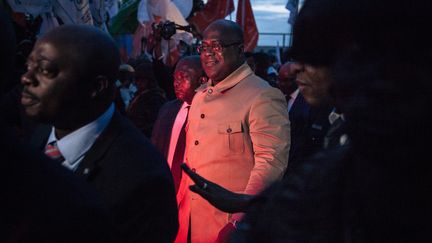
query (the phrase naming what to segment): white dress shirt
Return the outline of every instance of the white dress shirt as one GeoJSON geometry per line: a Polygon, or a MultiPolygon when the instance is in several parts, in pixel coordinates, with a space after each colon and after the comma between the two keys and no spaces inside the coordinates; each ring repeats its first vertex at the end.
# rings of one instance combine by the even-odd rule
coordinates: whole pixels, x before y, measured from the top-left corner
{"type": "Polygon", "coordinates": [[[294,102],[297,97],[299,93],[299,89],[296,89],[295,91],[290,94],[290,99],[288,101],[288,111],[290,111],[294,102]]]}
{"type": "Polygon", "coordinates": [[[167,161],[170,168],[171,168],[174,155],[181,129],[186,121],[190,105],[185,102],[184,101],[177,115],[172,129],[169,148],[168,153],[168,157],[167,161]]]}
{"type": "Polygon", "coordinates": [[[102,115],[92,122],[78,129],[67,135],[59,140],[56,137],[55,133],[55,129],[53,126],[50,135],[48,139],[47,144],[52,142],[57,141],[58,148],[65,159],[65,161],[61,164],[70,170],[75,171],[87,152],[92,146],[96,140],[106,127],[109,123],[114,113],[114,104],[111,104],[110,106],[102,115]]]}

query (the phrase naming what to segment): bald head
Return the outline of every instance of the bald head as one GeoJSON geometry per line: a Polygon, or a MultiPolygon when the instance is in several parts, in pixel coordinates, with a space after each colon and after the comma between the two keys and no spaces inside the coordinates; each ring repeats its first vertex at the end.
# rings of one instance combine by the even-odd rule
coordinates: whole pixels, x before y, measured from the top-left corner
{"type": "Polygon", "coordinates": [[[109,35],[95,27],[86,25],[65,25],[58,27],[44,35],[38,42],[48,42],[54,45],[60,50],[62,55],[67,56],[70,61],[78,68],[79,68],[84,77],[81,77],[85,80],[99,76],[105,76],[112,84],[116,80],[120,63],[120,58],[118,49],[114,41],[109,35]]]}
{"type": "Polygon", "coordinates": [[[223,19],[221,19],[213,22],[205,29],[204,34],[205,36],[206,32],[213,31],[218,31],[222,33],[223,33],[223,38],[220,40],[224,41],[235,42],[239,42],[243,43],[244,42],[243,31],[239,25],[235,22],[223,19]]]}
{"type": "Polygon", "coordinates": [[[205,76],[201,63],[199,56],[188,56],[181,59],[178,63],[175,70],[174,75],[174,90],[177,98],[189,104],[191,104],[196,88],[198,88],[201,83],[201,77],[205,76]]]}
{"type": "Polygon", "coordinates": [[[297,84],[295,83],[296,79],[296,72],[294,68],[295,63],[291,63],[289,62],[282,65],[279,70],[278,81],[278,85],[281,90],[285,95],[289,95],[294,92],[297,88],[297,84]]]}

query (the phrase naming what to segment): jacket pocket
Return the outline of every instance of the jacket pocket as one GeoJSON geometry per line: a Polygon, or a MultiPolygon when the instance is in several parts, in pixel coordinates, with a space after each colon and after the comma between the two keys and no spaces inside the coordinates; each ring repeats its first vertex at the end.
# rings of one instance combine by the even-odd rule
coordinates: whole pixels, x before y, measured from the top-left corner
{"type": "Polygon", "coordinates": [[[228,122],[223,124],[219,124],[218,127],[218,133],[224,136],[224,138],[223,138],[227,143],[228,151],[231,153],[243,153],[244,151],[244,142],[243,133],[244,131],[242,127],[242,123],[239,121],[235,122],[228,122]]]}

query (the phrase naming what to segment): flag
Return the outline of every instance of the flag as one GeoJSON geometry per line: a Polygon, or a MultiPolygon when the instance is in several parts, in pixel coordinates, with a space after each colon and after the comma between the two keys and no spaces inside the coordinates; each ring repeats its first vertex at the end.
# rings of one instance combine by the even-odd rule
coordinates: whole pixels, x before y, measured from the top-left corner
{"type": "Polygon", "coordinates": [[[192,10],[193,6],[193,0],[172,0],[172,1],[181,13],[185,19],[186,18],[190,15],[190,14],[192,10]]]}
{"type": "Polygon", "coordinates": [[[53,11],[55,15],[59,17],[64,24],[86,24],[93,25],[93,21],[91,13],[89,4],[89,0],[52,0],[53,7],[53,11]]]}
{"type": "Polygon", "coordinates": [[[120,55],[120,56],[122,63],[126,63],[131,55],[132,51],[133,37],[131,34],[121,34],[123,35],[118,35],[114,36],[114,39],[119,49],[120,55]]]}
{"type": "Polygon", "coordinates": [[[298,8],[299,0],[288,0],[288,1],[286,5],[286,9],[290,10],[289,11],[289,14],[288,23],[292,25],[293,25],[298,13],[298,8]]]}
{"type": "Polygon", "coordinates": [[[240,26],[243,30],[244,34],[244,48],[246,52],[253,52],[254,48],[257,46],[258,38],[258,31],[255,20],[252,8],[250,2],[250,0],[239,0],[238,3],[238,7],[237,12],[236,21],[240,26]]]}
{"type": "Polygon", "coordinates": [[[203,10],[197,12],[189,19],[189,23],[195,26],[198,32],[202,33],[208,25],[214,21],[220,19],[224,19],[228,15],[234,11],[234,4],[233,0],[208,0],[203,10]]]}
{"type": "Polygon", "coordinates": [[[104,0],[105,2],[105,8],[110,19],[114,17],[118,13],[119,9],[119,0],[104,0]]]}
{"type": "Polygon", "coordinates": [[[105,5],[105,0],[90,0],[90,9],[94,26],[95,26],[105,31],[107,31],[107,28],[105,23],[108,18],[108,17],[105,5]]]}
{"type": "Polygon", "coordinates": [[[279,41],[277,41],[277,46],[275,48],[275,53],[276,61],[279,66],[282,64],[281,59],[280,50],[279,41]]]}
{"type": "Polygon", "coordinates": [[[52,12],[48,12],[50,13],[45,13],[41,15],[42,19],[42,21],[38,36],[41,36],[51,30],[59,26],[59,24],[52,12]]]}
{"type": "Polygon", "coordinates": [[[112,35],[133,34],[136,30],[139,24],[137,20],[137,13],[138,5],[140,1],[138,0],[130,0],[128,1],[124,1],[120,8],[120,9],[113,19],[112,19],[109,27],[109,31],[112,35]]]}
{"type": "Polygon", "coordinates": [[[50,0],[40,0],[36,1],[32,0],[19,0],[21,1],[13,0],[8,0],[8,2],[11,8],[14,12],[24,13],[28,13],[34,17],[36,17],[44,13],[48,13],[51,12],[52,5],[50,0]]]}

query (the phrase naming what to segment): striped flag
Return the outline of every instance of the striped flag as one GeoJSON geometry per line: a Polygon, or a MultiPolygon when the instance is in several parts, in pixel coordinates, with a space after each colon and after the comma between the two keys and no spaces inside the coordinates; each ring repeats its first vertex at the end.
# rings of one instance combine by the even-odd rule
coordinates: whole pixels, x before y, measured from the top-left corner
{"type": "Polygon", "coordinates": [[[54,14],[61,19],[64,24],[86,24],[93,25],[93,21],[91,12],[90,7],[89,0],[52,0],[54,14]]]}
{"type": "Polygon", "coordinates": [[[237,11],[236,22],[240,25],[243,30],[244,34],[244,47],[246,52],[253,52],[254,48],[257,46],[258,38],[259,35],[254,16],[250,1],[251,0],[239,0],[238,3],[238,7],[237,11]]]}

